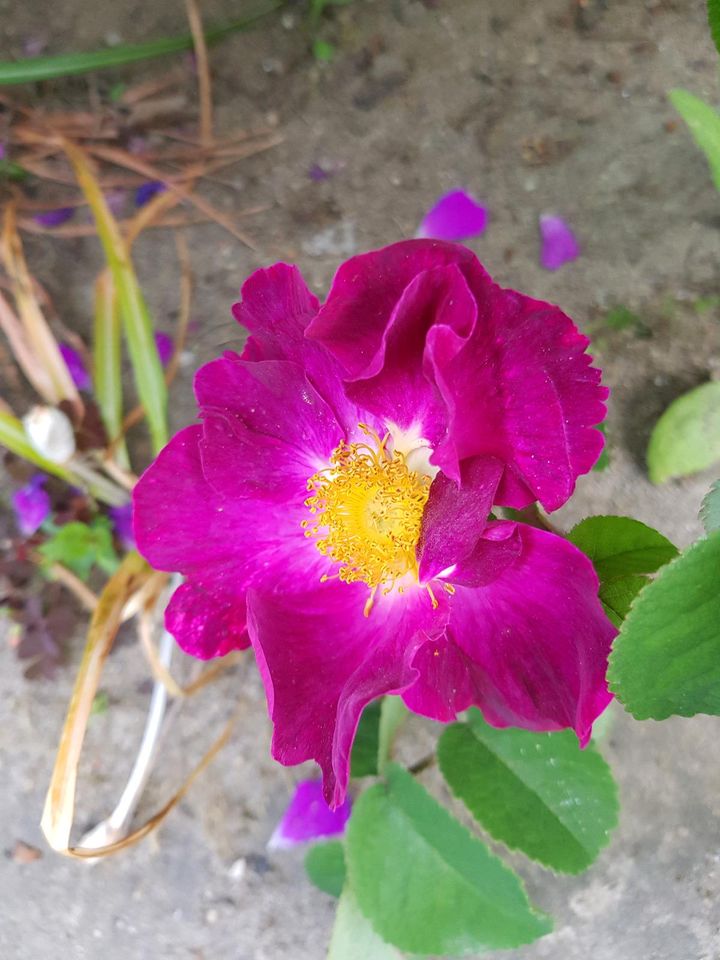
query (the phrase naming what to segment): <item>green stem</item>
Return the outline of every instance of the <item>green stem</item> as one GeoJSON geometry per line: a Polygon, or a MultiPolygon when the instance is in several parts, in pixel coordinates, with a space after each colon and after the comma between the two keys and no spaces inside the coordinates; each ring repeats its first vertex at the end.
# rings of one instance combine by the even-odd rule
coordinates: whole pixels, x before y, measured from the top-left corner
{"type": "MultiPolygon", "coordinates": [[[[15,62],[0,62],[0,87],[72,76],[103,69],[123,66],[139,61],[193,49],[193,39],[191,34],[166,38],[139,44],[117,46],[105,50],[26,59],[15,62]]],[[[216,43],[233,33],[248,29],[257,21],[286,6],[288,0],[272,0],[261,8],[245,17],[224,25],[206,30],[205,37],[208,44],[216,43]]]]}

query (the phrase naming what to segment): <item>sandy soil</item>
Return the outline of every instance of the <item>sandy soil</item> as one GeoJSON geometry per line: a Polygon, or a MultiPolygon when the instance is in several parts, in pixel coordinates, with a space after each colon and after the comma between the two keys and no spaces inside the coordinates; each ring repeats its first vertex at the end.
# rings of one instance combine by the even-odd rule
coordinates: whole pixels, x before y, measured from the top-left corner
{"type": "MultiPolygon", "coordinates": [[[[698,300],[717,293],[720,205],[704,163],[665,97],[669,89],[681,85],[717,103],[717,58],[707,35],[702,0],[590,0],[580,8],[568,0],[466,0],[357,2],[327,27],[340,49],[335,64],[319,68],[308,56],[296,13],[226,43],[213,53],[218,128],[275,123],[285,141],[271,153],[243,163],[214,186],[216,202],[230,211],[254,203],[269,203],[270,210],[246,224],[260,248],[255,254],[212,225],[191,234],[196,274],[194,366],[239,337],[227,310],[242,279],[257,265],[281,258],[299,262],[313,286],[323,291],[339,259],[413,233],[426,208],[442,190],[463,184],[489,203],[490,230],[472,246],[498,280],[559,303],[593,334],[613,394],[609,424],[613,469],[587,478],[559,519],[568,524],[589,513],[633,514],[685,545],[698,534],[697,510],[711,474],[654,489],[645,478],[643,456],[651,426],[670,398],[718,372],[720,329],[718,310],[699,311],[698,300]],[[537,216],[546,210],[563,214],[576,228],[584,247],[582,259],[552,275],[538,266],[537,216]],[[602,318],[615,305],[628,306],[642,318],[640,329],[609,331],[602,318]],[[307,175],[314,162],[334,172],[319,184],[307,175]]],[[[305,883],[299,854],[269,854],[265,845],[299,772],[280,769],[268,759],[269,730],[258,677],[249,661],[212,692],[186,704],[170,736],[146,807],[157,804],[239,701],[243,716],[232,744],[156,836],[136,851],[90,868],[49,855],[27,865],[0,859],[0,956],[20,960],[125,960],[317,960],[324,956],[333,904],[305,883]]],[[[710,960],[720,955],[720,854],[716,765],[717,719],[638,724],[620,714],[604,747],[620,782],[624,813],[612,845],[590,872],[577,879],[551,877],[517,860],[534,898],[558,918],[555,933],[531,947],[505,955],[520,960],[710,960]]],[[[18,838],[42,847],[37,823],[72,678],[69,668],[55,685],[26,684],[10,651],[2,648],[0,678],[0,847],[10,849],[18,838]]],[[[0,0],[2,54],[19,54],[26,38],[49,33],[50,50],[91,49],[115,34],[128,42],[184,30],[182,4],[68,0],[61,13],[45,0],[20,7],[0,0]]],[[[131,644],[113,656],[107,672],[111,709],[92,721],[80,801],[79,823],[91,824],[111,806],[138,738],[146,705],[143,660],[131,644]]],[[[100,260],[91,242],[33,242],[32,261],[70,323],[85,331],[90,313],[89,282],[100,260]]],[[[159,325],[170,330],[178,303],[174,249],[165,235],[143,239],[139,259],[159,325]]],[[[172,411],[178,426],[193,417],[189,370],[176,386],[172,411]]],[[[89,80],[53,85],[51,96],[76,103],[87,95],[89,80]]],[[[205,3],[208,21],[237,15],[232,0],[205,3]]],[[[159,73],[161,66],[145,66],[92,83],[159,73]]]]}

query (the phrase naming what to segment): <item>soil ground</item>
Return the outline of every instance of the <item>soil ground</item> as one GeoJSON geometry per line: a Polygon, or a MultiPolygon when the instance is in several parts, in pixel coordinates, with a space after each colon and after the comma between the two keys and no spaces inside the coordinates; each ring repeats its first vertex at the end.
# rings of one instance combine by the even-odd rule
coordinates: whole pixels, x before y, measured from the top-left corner
{"type": "MultiPolygon", "coordinates": [[[[248,251],[216,226],[195,228],[191,238],[196,278],[192,369],[239,336],[227,311],[241,281],[254,267],[280,258],[298,262],[317,291],[324,290],[337,263],[350,254],[413,234],[425,209],[442,191],[463,184],[490,204],[491,225],[472,246],[499,281],[558,303],[592,334],[612,392],[609,427],[613,467],[582,480],[575,501],[558,516],[568,525],[587,513],[628,514],[654,525],[683,546],[699,534],[697,511],[712,474],[655,488],[645,479],[644,452],[652,424],[673,396],[717,373],[720,360],[720,313],[704,302],[719,291],[720,205],[705,164],[667,100],[667,91],[679,85],[718,103],[717,56],[708,37],[702,0],[436,0],[360,0],[338,10],[327,30],[339,49],[334,64],[319,67],[309,56],[297,11],[217,47],[212,56],[218,129],[275,123],[285,141],[271,152],[240,164],[215,185],[216,202],[228,209],[266,202],[270,210],[245,224],[260,248],[248,251]],[[538,267],[537,217],[542,212],[559,212],[577,228],[584,255],[555,274],[538,267]],[[618,304],[632,309],[642,322],[620,331],[608,328],[604,315],[618,304]],[[307,171],[318,162],[333,174],[321,183],[307,171]]],[[[300,772],[281,769],[268,759],[270,733],[258,676],[249,660],[207,694],[189,702],[171,731],[146,809],[154,809],[239,701],[242,719],[232,743],[156,835],[136,850],[91,867],[45,853],[31,864],[0,858],[0,957],[16,960],[321,960],[332,921],[332,902],[305,882],[300,853],[269,853],[266,843],[300,772]]],[[[595,867],[578,879],[554,877],[517,861],[535,900],[557,918],[555,933],[529,948],[505,954],[508,960],[716,960],[720,955],[720,816],[717,718],[637,724],[619,711],[603,747],[619,781],[623,806],[620,829],[595,867]]],[[[56,742],[80,649],[77,644],[59,682],[27,684],[10,650],[0,648],[0,848],[11,849],[17,839],[43,847],[38,824],[56,742]]],[[[26,39],[46,35],[52,52],[94,48],[109,40],[137,41],[184,31],[183,4],[165,0],[153,3],[68,0],[61,9],[45,0],[23,5],[0,0],[2,56],[19,55],[26,39]]],[[[79,823],[90,825],[110,809],[137,743],[147,703],[143,657],[128,643],[111,658],[104,684],[111,694],[110,708],[91,722],[80,794],[79,823]]],[[[90,281],[100,261],[93,242],[45,240],[30,245],[31,262],[70,324],[84,332],[90,315],[90,281]]],[[[144,237],[138,259],[160,327],[171,329],[178,298],[174,247],[165,235],[144,237]]],[[[84,99],[92,85],[159,74],[166,66],[150,64],[101,78],[53,84],[49,95],[72,103],[84,99]]],[[[194,416],[189,369],[175,386],[172,410],[178,427],[194,416]]],[[[204,3],[207,22],[238,16],[234,0],[204,3]]]]}

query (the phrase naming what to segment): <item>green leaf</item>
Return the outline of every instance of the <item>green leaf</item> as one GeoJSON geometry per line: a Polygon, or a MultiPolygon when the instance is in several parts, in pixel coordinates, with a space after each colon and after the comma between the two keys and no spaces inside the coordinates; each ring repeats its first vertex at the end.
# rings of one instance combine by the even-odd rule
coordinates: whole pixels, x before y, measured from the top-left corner
{"type": "Polygon", "coordinates": [[[620,305],[610,309],[605,316],[605,324],[609,327],[616,330],[623,330],[643,324],[641,318],[635,313],[625,306],[620,305]]]}
{"type": "MultiPolygon", "coordinates": [[[[93,52],[64,54],[9,62],[0,62],[0,86],[28,83],[76,75],[103,69],[123,66],[142,60],[193,49],[193,40],[191,34],[151,41],[135,45],[121,45],[93,52]]],[[[208,43],[214,43],[233,33],[247,29],[258,20],[285,6],[288,0],[277,0],[267,3],[255,12],[241,19],[206,31],[205,37],[208,43]]]]}
{"type": "Polygon", "coordinates": [[[8,180],[16,182],[20,182],[26,179],[29,175],[27,170],[18,164],[4,158],[0,160],[0,180],[8,180]]]}
{"type": "Polygon", "coordinates": [[[376,700],[365,707],[361,716],[352,749],[351,758],[351,777],[356,778],[375,775],[378,771],[377,765],[381,704],[381,700],[376,700]]]}
{"type": "Polygon", "coordinates": [[[322,891],[334,897],[340,897],[345,883],[346,873],[343,847],[341,841],[330,841],[323,843],[317,843],[308,850],[304,862],[306,871],[311,882],[322,891]]]}
{"type": "Polygon", "coordinates": [[[555,870],[576,874],[589,866],[608,842],[610,831],[617,825],[618,807],[617,791],[609,767],[593,745],[581,750],[573,731],[539,734],[517,729],[496,729],[485,723],[479,711],[473,708],[466,723],[456,723],[446,729],[437,745],[440,768],[453,793],[463,801],[478,822],[496,839],[555,870]]]}
{"type": "Polygon", "coordinates": [[[707,534],[720,529],[720,479],[713,484],[713,485],[703,500],[700,513],[700,518],[707,534]]]}
{"type": "Polygon", "coordinates": [[[330,945],[326,960],[402,960],[400,953],[393,947],[386,943],[377,935],[368,921],[360,912],[353,891],[349,888],[342,893],[338,907],[330,945]]]}
{"type": "Polygon", "coordinates": [[[684,120],[697,144],[704,153],[709,164],[716,189],[720,191],[720,116],[712,107],[696,96],[682,89],[675,89],[669,93],[669,98],[672,104],[684,120]]]}
{"type": "Polygon", "coordinates": [[[711,34],[713,40],[717,50],[720,52],[720,0],[708,0],[707,8],[708,18],[711,34]]]}
{"type": "Polygon", "coordinates": [[[378,772],[382,774],[390,758],[393,745],[398,729],[408,715],[408,710],[400,696],[386,696],[382,699],[379,728],[377,764],[378,772]]]}
{"type": "Polygon", "coordinates": [[[346,838],[346,855],[349,880],[361,910],[382,938],[403,950],[416,953],[465,954],[487,949],[508,948],[531,942],[551,930],[550,919],[532,910],[519,878],[461,825],[403,769],[392,763],[387,770],[387,783],[378,784],[362,794],[356,802],[346,838]]]}
{"type": "Polygon", "coordinates": [[[97,566],[110,575],[117,570],[119,563],[113,544],[109,520],[104,516],[97,516],[90,525],[78,521],[74,521],[56,528],[47,541],[38,548],[47,563],[58,562],[69,568],[83,580],[87,579],[93,567],[97,566]]]}
{"type": "Polygon", "coordinates": [[[312,46],[313,56],[317,61],[328,63],[333,60],[336,52],[333,44],[321,39],[314,39],[312,46]]]}
{"type": "Polygon", "coordinates": [[[619,628],[629,611],[633,601],[640,591],[650,582],[650,577],[635,575],[619,578],[600,585],[599,596],[606,614],[615,627],[619,628]]]}
{"type": "Polygon", "coordinates": [[[606,428],[604,422],[595,427],[602,433],[605,438],[605,443],[600,456],[592,468],[594,472],[601,472],[607,469],[610,465],[610,460],[609,447],[606,434],[606,428]]]}
{"type": "Polygon", "coordinates": [[[647,453],[650,481],[657,485],[671,478],[686,476],[707,468],[720,458],[720,380],[703,384],[680,397],[671,404],[662,415],[653,429],[647,453]]]}
{"type": "Polygon", "coordinates": [[[591,559],[601,582],[624,576],[653,573],[676,556],[679,551],[669,540],[657,531],[635,519],[619,516],[593,516],[582,521],[573,528],[568,535],[568,539],[591,559]]]}
{"type": "Polygon", "coordinates": [[[665,567],[637,598],[615,641],[610,659],[608,678],[611,690],[630,713],[638,719],[664,719],[672,715],[691,716],[700,713],[720,715],[720,530],[695,544],[665,567]]]}

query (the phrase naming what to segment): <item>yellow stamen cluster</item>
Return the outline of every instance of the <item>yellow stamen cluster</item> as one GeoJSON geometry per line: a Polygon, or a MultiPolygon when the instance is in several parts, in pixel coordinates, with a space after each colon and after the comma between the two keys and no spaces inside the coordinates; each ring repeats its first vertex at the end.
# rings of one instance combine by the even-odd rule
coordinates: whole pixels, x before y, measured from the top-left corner
{"type": "Polygon", "coordinates": [[[360,424],[370,443],[340,443],[331,456],[329,467],[316,473],[308,479],[307,488],[313,494],[304,502],[315,517],[302,522],[307,537],[317,537],[316,546],[319,551],[342,565],[337,575],[344,582],[364,582],[374,590],[383,584],[391,589],[394,582],[409,572],[417,578],[416,547],[420,532],[423,511],[428,498],[431,478],[412,471],[407,467],[403,454],[387,449],[389,435],[382,439],[366,425],[360,424]]]}

